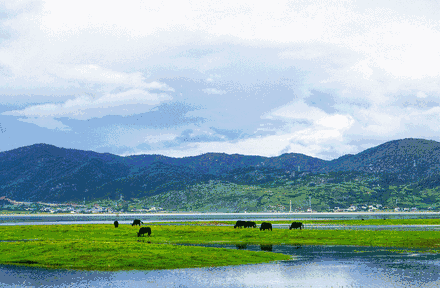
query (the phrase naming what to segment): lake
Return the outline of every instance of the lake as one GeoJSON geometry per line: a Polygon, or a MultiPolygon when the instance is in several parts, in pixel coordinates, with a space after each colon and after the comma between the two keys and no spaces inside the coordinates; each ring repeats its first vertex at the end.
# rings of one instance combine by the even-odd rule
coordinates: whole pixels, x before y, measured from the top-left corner
{"type": "MultiPolygon", "coordinates": [[[[49,270],[43,269],[0,265],[0,287],[6,287],[123,287],[410,287],[440,287],[440,258],[437,254],[419,253],[397,249],[400,253],[386,248],[366,247],[330,246],[288,246],[274,245],[270,247],[262,247],[273,251],[292,255],[293,260],[274,263],[205,268],[141,271],[100,272],[66,270],[49,270]]],[[[247,245],[244,249],[260,251],[261,247],[257,245],[247,245]]],[[[204,245],[211,247],[225,247],[233,249],[237,246],[217,245],[204,245]]]]}
{"type": "Polygon", "coordinates": [[[88,223],[93,224],[114,222],[114,220],[123,221],[131,221],[134,219],[140,219],[145,222],[154,222],[171,221],[175,222],[190,221],[216,221],[227,220],[231,221],[242,220],[316,220],[346,220],[373,219],[428,219],[440,218],[440,212],[434,212],[404,213],[384,212],[366,212],[362,213],[170,213],[138,214],[65,214],[41,215],[37,214],[25,215],[0,215],[0,225],[10,224],[14,223],[19,225],[23,225],[34,222],[35,223],[43,222],[49,224],[73,224],[88,223]]]}

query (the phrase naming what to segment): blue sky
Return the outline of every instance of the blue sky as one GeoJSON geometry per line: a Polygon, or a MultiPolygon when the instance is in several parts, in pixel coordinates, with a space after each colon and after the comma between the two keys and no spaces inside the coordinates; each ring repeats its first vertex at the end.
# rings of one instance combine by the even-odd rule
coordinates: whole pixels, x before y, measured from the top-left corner
{"type": "Polygon", "coordinates": [[[412,137],[440,141],[440,51],[437,46],[440,36],[440,3],[433,1],[278,1],[271,3],[248,1],[113,1],[24,1],[0,0],[0,152],[37,143],[47,143],[62,147],[125,155],[138,154],[159,154],[176,157],[192,156],[210,152],[238,153],[248,155],[277,156],[291,151],[329,160],[349,153],[356,153],[390,140],[412,137]]]}

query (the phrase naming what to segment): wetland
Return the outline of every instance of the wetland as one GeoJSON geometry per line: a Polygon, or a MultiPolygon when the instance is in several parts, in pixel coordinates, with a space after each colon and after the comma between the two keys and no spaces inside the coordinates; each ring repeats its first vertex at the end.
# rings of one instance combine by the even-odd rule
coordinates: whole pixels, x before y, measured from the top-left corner
{"type": "MultiPolygon", "coordinates": [[[[428,229],[439,226],[440,219],[357,219],[347,220],[310,219],[301,221],[306,225],[304,230],[274,229],[270,232],[257,229],[234,229],[232,220],[181,221],[177,223],[158,221],[143,224],[152,228],[152,237],[136,237],[139,228],[123,221],[117,229],[109,222],[101,224],[42,225],[36,222],[31,225],[0,225],[0,277],[3,285],[41,286],[48,278],[54,283],[68,283],[71,287],[92,286],[109,286],[126,287],[154,283],[158,286],[183,287],[308,287],[329,287],[374,287],[378,285],[384,287],[419,287],[437,285],[440,262],[440,238],[437,231],[428,229]],[[17,282],[21,277],[12,275],[26,275],[24,282],[17,282]],[[416,231],[413,227],[429,227],[423,231],[416,231]],[[375,230],[370,227],[392,227],[388,229],[375,230]],[[245,281],[241,277],[254,275],[245,281]],[[407,230],[398,230],[402,226],[410,228],[407,230]],[[331,282],[319,282],[324,278],[331,282]],[[3,279],[1,274],[10,275],[3,279]],[[315,227],[326,227],[329,229],[319,229],[315,227]],[[393,286],[386,282],[393,280],[393,286]]],[[[286,228],[291,219],[273,220],[274,228],[286,228]]],[[[256,220],[258,226],[263,220],[256,220]]]]}

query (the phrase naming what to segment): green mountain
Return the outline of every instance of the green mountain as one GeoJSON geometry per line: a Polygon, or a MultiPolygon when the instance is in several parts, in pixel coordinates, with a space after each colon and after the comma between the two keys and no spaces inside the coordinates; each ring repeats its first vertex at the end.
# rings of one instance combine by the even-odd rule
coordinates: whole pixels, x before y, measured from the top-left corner
{"type": "Polygon", "coordinates": [[[405,139],[387,142],[381,145],[366,150],[356,155],[346,155],[332,161],[319,171],[355,171],[367,173],[391,174],[406,182],[416,181],[433,175],[438,173],[440,166],[440,143],[435,141],[420,139],[405,139]]]}
{"type": "Polygon", "coordinates": [[[313,209],[323,211],[336,207],[345,208],[352,204],[359,206],[373,204],[394,207],[397,199],[399,206],[424,208],[440,206],[437,201],[440,190],[440,142],[421,139],[403,139],[387,142],[354,155],[345,155],[330,162],[301,154],[291,153],[275,157],[249,156],[235,154],[209,153],[193,157],[175,158],[158,155],[141,155],[124,157],[87,151],[60,148],[45,144],[37,144],[0,153],[0,195],[19,201],[40,201],[59,202],[107,199],[137,199],[138,207],[159,206],[167,209],[207,211],[286,211],[291,200],[294,208],[308,208],[310,198],[313,209]]]}

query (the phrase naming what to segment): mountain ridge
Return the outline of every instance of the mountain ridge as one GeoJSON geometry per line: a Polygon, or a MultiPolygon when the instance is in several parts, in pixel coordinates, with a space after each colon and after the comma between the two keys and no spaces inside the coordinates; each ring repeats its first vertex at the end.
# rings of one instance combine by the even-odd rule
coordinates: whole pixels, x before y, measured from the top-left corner
{"type": "Polygon", "coordinates": [[[142,155],[120,156],[107,153],[61,148],[48,144],[40,143],[0,152],[0,195],[19,200],[73,201],[82,199],[107,198],[115,199],[122,195],[127,198],[135,198],[149,197],[170,191],[186,189],[188,186],[213,180],[245,184],[245,183],[262,184],[277,181],[281,179],[294,179],[303,173],[317,174],[322,173],[361,173],[372,179],[377,177],[377,185],[419,185],[433,188],[440,184],[437,176],[440,168],[440,143],[432,140],[406,138],[387,142],[354,154],[348,154],[332,160],[324,160],[298,153],[287,153],[274,157],[255,156],[220,153],[207,153],[196,156],[177,158],[160,155],[142,155]]]}

